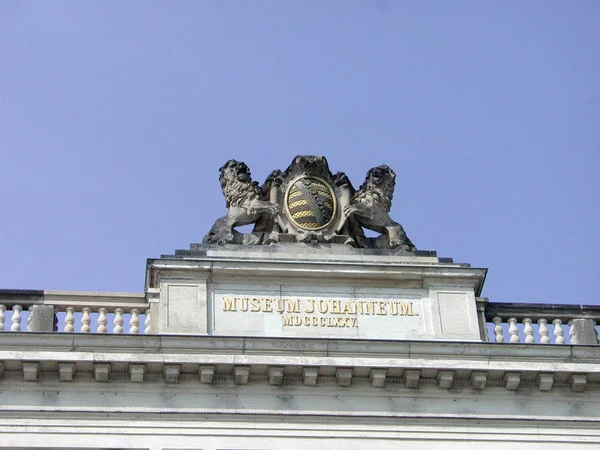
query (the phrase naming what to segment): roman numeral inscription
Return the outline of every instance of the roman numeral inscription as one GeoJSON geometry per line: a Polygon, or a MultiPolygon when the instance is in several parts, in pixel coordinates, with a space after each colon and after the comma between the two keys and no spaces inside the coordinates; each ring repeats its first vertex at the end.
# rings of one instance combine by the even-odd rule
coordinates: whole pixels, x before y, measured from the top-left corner
{"type": "Polygon", "coordinates": [[[262,313],[281,314],[284,327],[318,327],[357,328],[357,316],[416,316],[420,315],[413,308],[413,302],[409,301],[379,300],[353,300],[290,298],[225,296],[222,300],[222,312],[262,313]]]}

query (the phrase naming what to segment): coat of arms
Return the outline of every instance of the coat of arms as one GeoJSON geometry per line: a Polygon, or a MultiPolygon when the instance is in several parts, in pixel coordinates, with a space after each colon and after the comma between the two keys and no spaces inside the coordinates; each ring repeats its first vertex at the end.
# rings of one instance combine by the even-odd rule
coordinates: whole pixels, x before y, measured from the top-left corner
{"type": "Polygon", "coordinates": [[[302,155],[296,157],[285,171],[275,170],[267,178],[261,187],[252,179],[249,168],[245,163],[232,160],[227,161],[220,169],[220,181],[228,209],[227,214],[217,220],[202,242],[209,244],[227,244],[264,245],[288,242],[345,244],[365,248],[391,248],[411,253],[416,251],[401,225],[391,219],[389,215],[395,184],[395,172],[385,164],[370,169],[363,184],[356,191],[343,171],[332,175],[325,156],[302,155]],[[246,234],[241,233],[234,228],[254,223],[253,232],[246,234]],[[380,233],[378,238],[366,238],[363,228],[380,233]]]}

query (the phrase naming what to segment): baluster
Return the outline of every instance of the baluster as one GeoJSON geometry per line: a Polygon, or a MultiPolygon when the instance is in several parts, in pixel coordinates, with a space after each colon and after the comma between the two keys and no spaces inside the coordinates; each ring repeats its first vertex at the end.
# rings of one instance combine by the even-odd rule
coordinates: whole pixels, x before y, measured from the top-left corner
{"type": "Polygon", "coordinates": [[[549,330],[547,326],[547,319],[543,318],[539,318],[537,322],[539,326],[540,343],[543,344],[550,344],[549,331],[549,330]]]}
{"type": "Polygon", "coordinates": [[[6,307],[4,304],[0,304],[0,332],[4,331],[5,329],[5,315],[6,307]]]}
{"type": "Polygon", "coordinates": [[[114,325],[113,332],[116,334],[122,334],[123,332],[123,328],[122,326],[124,322],[122,315],[124,312],[123,308],[115,308],[114,313],[115,311],[114,325]]]}
{"type": "Polygon", "coordinates": [[[105,307],[100,307],[98,311],[99,312],[98,321],[98,325],[97,332],[100,333],[107,333],[107,326],[106,328],[107,320],[107,308],[105,307]]]}
{"type": "Polygon", "coordinates": [[[81,324],[82,322],[81,331],[83,333],[89,333],[90,329],[91,317],[90,318],[91,308],[89,307],[83,307],[82,310],[82,315],[81,324]]]}
{"type": "Polygon", "coordinates": [[[132,308],[130,312],[131,313],[130,324],[130,333],[133,334],[139,334],[139,316],[140,310],[137,308],[132,308]]]}
{"type": "Polygon", "coordinates": [[[575,327],[573,325],[573,319],[569,319],[567,323],[569,327],[570,344],[578,344],[576,335],[575,331],[575,327]]]}
{"type": "Polygon", "coordinates": [[[508,319],[509,326],[510,342],[513,343],[519,343],[520,341],[519,333],[516,323],[517,325],[517,319],[514,317],[512,317],[508,319]]]}
{"type": "Polygon", "coordinates": [[[555,344],[565,344],[565,340],[563,336],[564,332],[562,328],[562,320],[558,318],[557,318],[553,320],[555,340],[555,344]]]}
{"type": "Polygon", "coordinates": [[[75,307],[71,306],[66,307],[66,312],[65,323],[64,332],[65,332],[69,333],[74,332],[74,325],[75,319],[74,315],[75,307]]]}
{"type": "Polygon", "coordinates": [[[148,308],[145,312],[146,316],[145,323],[144,322],[145,326],[144,334],[150,334],[151,332],[151,310],[148,308]]]}
{"type": "Polygon", "coordinates": [[[494,323],[495,327],[494,326],[495,340],[497,342],[505,342],[505,339],[503,333],[502,323],[502,319],[499,317],[494,317],[492,321],[494,323]]]}
{"type": "Polygon", "coordinates": [[[32,331],[32,325],[33,319],[32,315],[33,305],[28,307],[28,312],[29,312],[27,320],[27,331],[30,332],[32,331]]]}
{"type": "Polygon", "coordinates": [[[524,318],[522,322],[524,326],[525,342],[526,343],[535,343],[534,332],[532,326],[532,319],[530,318],[524,318]]]}
{"type": "Polygon", "coordinates": [[[20,305],[14,305],[12,308],[13,313],[12,320],[11,331],[16,332],[22,331],[21,330],[21,316],[22,306],[20,305]]]}

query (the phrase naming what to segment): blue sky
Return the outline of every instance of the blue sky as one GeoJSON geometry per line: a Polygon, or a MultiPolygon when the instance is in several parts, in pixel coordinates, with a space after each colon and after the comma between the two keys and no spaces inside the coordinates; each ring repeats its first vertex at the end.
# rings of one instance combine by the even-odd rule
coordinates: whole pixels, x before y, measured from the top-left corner
{"type": "Polygon", "coordinates": [[[402,223],[415,246],[490,270],[483,294],[498,302],[599,303],[600,157],[600,1],[267,1],[0,2],[0,288],[124,291],[143,291],[145,261],[201,241],[215,219],[226,212],[218,181],[218,167],[230,157],[247,162],[260,183],[273,168],[285,169],[296,154],[325,154],[333,171],[345,171],[357,187],[370,167],[386,163],[398,174],[391,216],[402,223]]]}

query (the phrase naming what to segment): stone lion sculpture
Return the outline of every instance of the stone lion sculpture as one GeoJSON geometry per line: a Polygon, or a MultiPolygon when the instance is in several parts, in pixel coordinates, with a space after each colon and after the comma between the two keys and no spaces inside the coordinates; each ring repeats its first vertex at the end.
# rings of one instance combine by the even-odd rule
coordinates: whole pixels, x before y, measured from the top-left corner
{"type": "MultiPolygon", "coordinates": [[[[402,226],[390,218],[389,213],[391,207],[396,175],[394,171],[387,165],[381,165],[370,169],[367,173],[365,181],[354,195],[350,204],[344,207],[343,214],[349,219],[354,219],[360,226],[380,233],[388,238],[389,248],[397,248],[411,252],[415,252],[416,248],[407,236],[402,226]]],[[[364,240],[364,234],[361,229],[357,234],[364,240]]]]}
{"type": "Polygon", "coordinates": [[[220,174],[219,179],[228,210],[226,215],[216,220],[211,229],[203,239],[203,243],[216,244],[241,243],[241,233],[237,232],[234,227],[255,223],[260,220],[268,221],[279,212],[279,206],[273,202],[262,199],[262,193],[257,182],[252,181],[250,169],[245,163],[234,160],[228,160],[219,170],[220,174]]]}

